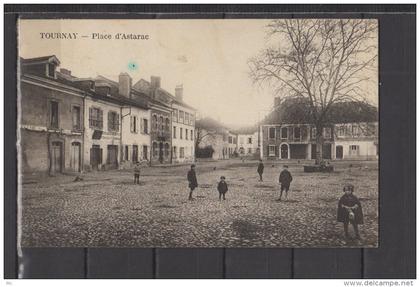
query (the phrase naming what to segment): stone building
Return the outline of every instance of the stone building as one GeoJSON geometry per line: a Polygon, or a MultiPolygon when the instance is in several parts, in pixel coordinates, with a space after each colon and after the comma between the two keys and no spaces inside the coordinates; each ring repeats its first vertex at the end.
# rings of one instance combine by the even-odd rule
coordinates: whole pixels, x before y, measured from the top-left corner
{"type": "Polygon", "coordinates": [[[60,61],[54,55],[29,59],[20,59],[19,103],[18,107],[19,111],[19,153],[22,172],[27,173],[39,172],[53,174],[64,172],[82,172],[83,152],[84,91],[73,86],[67,81],[57,77],[57,71],[60,61]]]}

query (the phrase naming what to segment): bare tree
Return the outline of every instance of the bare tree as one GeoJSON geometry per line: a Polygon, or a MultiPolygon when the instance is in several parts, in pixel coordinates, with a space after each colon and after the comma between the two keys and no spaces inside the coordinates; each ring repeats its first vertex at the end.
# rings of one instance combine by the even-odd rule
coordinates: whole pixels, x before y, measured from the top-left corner
{"type": "Polygon", "coordinates": [[[316,129],[316,165],[322,161],[323,132],[324,128],[328,123],[330,110],[333,105],[340,102],[361,101],[366,101],[365,94],[361,87],[361,83],[370,80],[367,71],[376,66],[377,50],[376,36],[378,23],[374,20],[352,19],[283,19],[272,21],[268,26],[268,39],[272,44],[255,57],[249,60],[250,73],[255,83],[268,83],[274,86],[276,94],[283,100],[293,98],[303,98],[309,102],[309,116],[312,124],[316,129]]]}
{"type": "Polygon", "coordinates": [[[200,142],[201,144],[206,137],[214,138],[214,132],[209,131],[201,127],[196,127],[195,132],[195,151],[197,152],[199,148],[200,142]]]}

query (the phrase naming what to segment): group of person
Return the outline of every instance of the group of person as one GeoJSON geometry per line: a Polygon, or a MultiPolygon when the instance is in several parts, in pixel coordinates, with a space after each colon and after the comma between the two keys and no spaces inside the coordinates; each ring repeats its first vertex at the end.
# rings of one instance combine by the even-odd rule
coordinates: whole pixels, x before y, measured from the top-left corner
{"type": "MultiPolygon", "coordinates": [[[[354,194],[354,186],[351,184],[346,184],[343,188],[344,195],[338,200],[337,221],[343,223],[344,229],[344,234],[346,238],[349,238],[349,234],[348,227],[350,223],[353,227],[356,239],[360,239],[358,225],[363,223],[363,213],[360,201],[354,194]]],[[[288,193],[290,189],[290,185],[293,179],[287,165],[284,165],[279,177],[280,191],[280,196],[276,201],[282,201],[283,192],[285,195],[284,199],[287,200],[288,193]]],[[[192,164],[187,174],[187,177],[189,189],[189,193],[188,200],[193,201],[193,191],[198,187],[198,183],[195,168],[196,168],[195,164],[192,164]]],[[[217,189],[219,194],[219,200],[226,200],[226,194],[228,191],[228,186],[225,176],[221,176],[217,185],[217,189]]],[[[257,172],[259,176],[259,181],[263,182],[264,164],[260,159],[257,169],[257,172]]],[[[138,162],[134,168],[134,183],[139,184],[140,169],[140,165],[138,162]]]]}

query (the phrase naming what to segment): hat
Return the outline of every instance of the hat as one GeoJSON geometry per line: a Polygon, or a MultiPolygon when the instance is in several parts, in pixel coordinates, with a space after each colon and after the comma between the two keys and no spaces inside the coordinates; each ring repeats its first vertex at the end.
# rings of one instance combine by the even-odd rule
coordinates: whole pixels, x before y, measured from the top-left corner
{"type": "Polygon", "coordinates": [[[195,164],[193,164],[192,163],[191,168],[195,167],[195,164]]]}
{"type": "Polygon", "coordinates": [[[225,176],[221,176],[220,179],[225,179],[225,176]]]}
{"type": "Polygon", "coordinates": [[[288,168],[288,165],[283,165],[284,168],[288,168]]]}

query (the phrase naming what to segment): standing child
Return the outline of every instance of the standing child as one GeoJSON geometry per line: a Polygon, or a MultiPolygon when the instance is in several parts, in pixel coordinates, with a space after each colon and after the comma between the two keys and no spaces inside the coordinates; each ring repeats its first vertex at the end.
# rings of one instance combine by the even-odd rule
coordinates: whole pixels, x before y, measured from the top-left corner
{"type": "Polygon", "coordinates": [[[190,191],[188,200],[193,200],[192,193],[193,195],[193,191],[197,186],[198,188],[198,184],[195,171],[195,164],[191,165],[191,169],[188,172],[187,177],[189,184],[190,191]]]}
{"type": "Polygon", "coordinates": [[[262,159],[261,161],[261,158],[258,166],[257,171],[259,175],[260,179],[259,181],[263,181],[262,174],[263,176],[264,169],[264,165],[262,159]]]}
{"type": "Polygon", "coordinates": [[[225,200],[225,195],[228,190],[228,187],[226,182],[225,181],[225,177],[223,176],[221,176],[220,181],[217,188],[219,193],[219,199],[220,201],[223,195],[223,200],[225,200]]]}
{"type": "Polygon", "coordinates": [[[360,239],[359,231],[358,228],[358,224],[363,224],[363,216],[362,207],[360,202],[358,198],[353,194],[354,190],[354,186],[352,184],[348,184],[344,186],[343,190],[345,193],[340,199],[338,203],[337,220],[339,222],[344,222],[344,229],[345,237],[349,239],[348,226],[350,222],[353,226],[356,238],[356,239],[360,239]]]}
{"type": "Polygon", "coordinates": [[[279,183],[281,184],[280,191],[280,198],[277,200],[281,202],[283,191],[285,191],[285,200],[287,200],[287,197],[290,186],[290,182],[291,183],[293,179],[291,174],[288,170],[288,166],[284,164],[283,168],[284,168],[280,174],[279,179],[279,183]]]}
{"type": "Polygon", "coordinates": [[[134,167],[134,184],[139,184],[140,168],[140,163],[137,161],[134,167]]]}

